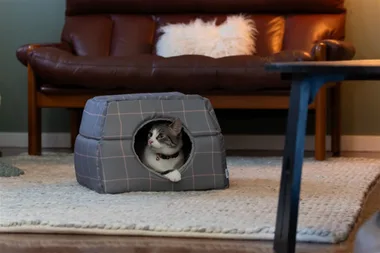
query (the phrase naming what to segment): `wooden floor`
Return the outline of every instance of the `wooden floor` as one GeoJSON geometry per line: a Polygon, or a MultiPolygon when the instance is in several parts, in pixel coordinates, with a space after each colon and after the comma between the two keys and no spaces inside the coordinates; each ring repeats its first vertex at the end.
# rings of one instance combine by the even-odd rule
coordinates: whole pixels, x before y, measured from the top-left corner
{"type": "MultiPolygon", "coordinates": [[[[94,252],[117,253],[125,253],[129,252],[138,253],[201,253],[205,252],[209,253],[213,252],[238,253],[248,252],[253,253],[272,253],[272,242],[252,241],[220,240],[198,239],[162,238],[136,237],[106,236],[53,235],[21,235],[9,234],[7,235],[0,235],[0,253],[7,253],[90,253],[94,252]]],[[[376,211],[380,209],[380,181],[373,188],[371,192],[368,196],[364,207],[353,231],[346,242],[338,245],[312,244],[297,244],[297,253],[330,253],[353,252],[353,242],[358,227],[376,211]]],[[[229,155],[270,156],[282,154],[277,152],[235,151],[228,151],[229,155]]],[[[380,158],[380,153],[343,153],[342,156],[350,156],[380,158]]],[[[18,149],[2,149],[4,156],[14,155],[26,151],[18,149]]],[[[307,153],[306,156],[312,156],[312,153],[307,153]]]]}

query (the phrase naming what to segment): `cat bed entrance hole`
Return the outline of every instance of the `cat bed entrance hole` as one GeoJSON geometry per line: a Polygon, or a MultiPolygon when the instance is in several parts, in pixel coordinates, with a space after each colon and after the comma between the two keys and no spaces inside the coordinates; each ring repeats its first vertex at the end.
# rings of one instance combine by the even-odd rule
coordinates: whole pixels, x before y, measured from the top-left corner
{"type": "MultiPolygon", "coordinates": [[[[141,164],[145,168],[159,176],[163,178],[163,176],[149,168],[144,164],[142,162],[142,157],[144,149],[147,144],[148,134],[153,125],[158,124],[168,124],[172,123],[174,119],[164,118],[158,119],[153,119],[143,123],[135,132],[135,134],[133,137],[133,146],[134,152],[137,158],[141,164]]],[[[183,145],[182,149],[184,154],[184,164],[179,170],[181,173],[185,171],[183,170],[188,167],[188,163],[192,156],[193,150],[193,141],[191,135],[185,125],[182,124],[182,135],[183,145]]]]}

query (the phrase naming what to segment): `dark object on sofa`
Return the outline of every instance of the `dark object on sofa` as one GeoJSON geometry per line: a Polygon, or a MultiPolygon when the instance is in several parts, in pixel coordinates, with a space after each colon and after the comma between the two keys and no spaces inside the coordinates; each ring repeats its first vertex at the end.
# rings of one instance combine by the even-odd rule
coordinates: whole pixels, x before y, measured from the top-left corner
{"type": "MultiPolygon", "coordinates": [[[[29,132],[29,154],[36,155],[41,154],[41,108],[51,107],[72,109],[72,144],[77,134],[82,110],[87,99],[97,95],[124,93],[177,91],[185,93],[196,93],[209,98],[215,109],[225,108],[236,109],[288,109],[290,83],[281,80],[279,74],[266,72],[263,65],[269,61],[347,60],[353,58],[355,51],[352,45],[344,41],[345,19],[344,0],[225,0],[216,2],[211,0],[156,1],[140,0],[66,0],[66,19],[60,43],[52,44],[31,44],[20,47],[17,51],[17,57],[28,68],[29,132]],[[168,23],[188,22],[198,17],[207,20],[217,18],[217,23],[222,23],[228,15],[237,13],[249,14],[255,22],[259,33],[257,40],[257,54],[250,56],[239,56],[217,59],[196,55],[163,58],[155,55],[155,44],[159,35],[156,30],[168,23]]],[[[340,154],[340,84],[328,84],[319,93],[314,104],[310,108],[316,110],[315,158],[319,160],[325,159],[325,139],[326,135],[327,107],[332,107],[332,150],[335,156],[340,154]],[[331,91],[331,101],[327,101],[327,90],[331,91]]]]}

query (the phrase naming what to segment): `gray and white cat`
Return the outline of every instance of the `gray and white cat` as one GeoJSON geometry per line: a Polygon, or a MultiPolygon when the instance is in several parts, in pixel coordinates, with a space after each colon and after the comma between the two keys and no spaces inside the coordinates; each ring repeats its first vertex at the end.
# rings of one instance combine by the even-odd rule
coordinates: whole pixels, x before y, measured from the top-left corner
{"type": "Polygon", "coordinates": [[[184,163],[184,154],[182,149],[183,145],[182,132],[182,124],[181,120],[177,118],[171,123],[162,123],[153,125],[148,134],[147,142],[142,155],[142,162],[147,166],[159,173],[173,182],[177,182],[181,180],[181,175],[178,170],[184,163]]]}

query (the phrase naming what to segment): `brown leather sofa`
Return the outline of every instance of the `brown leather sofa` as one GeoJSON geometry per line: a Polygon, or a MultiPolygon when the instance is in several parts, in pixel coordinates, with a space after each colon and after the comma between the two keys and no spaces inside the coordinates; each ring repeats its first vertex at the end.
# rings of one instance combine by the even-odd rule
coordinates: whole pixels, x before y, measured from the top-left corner
{"type": "MultiPolygon", "coordinates": [[[[200,94],[209,98],[215,108],[250,109],[288,109],[289,83],[281,80],[277,73],[267,73],[264,69],[264,64],[269,61],[348,60],[353,58],[355,51],[353,45],[343,41],[345,37],[345,21],[346,13],[343,0],[176,0],[151,1],[147,0],[66,0],[66,18],[60,42],[49,44],[28,44],[20,47],[17,51],[17,56],[20,62],[28,67],[29,155],[37,155],[41,153],[41,108],[69,108],[72,112],[72,144],[78,131],[81,112],[87,99],[100,94],[175,91],[200,94]],[[255,22],[259,33],[257,40],[257,54],[249,56],[237,56],[215,59],[199,55],[190,55],[167,58],[158,57],[155,53],[155,43],[160,35],[156,32],[159,27],[167,23],[188,22],[198,17],[207,20],[217,18],[217,23],[222,23],[228,14],[241,13],[250,15],[255,22]]],[[[315,158],[321,160],[325,159],[326,113],[326,107],[332,108],[332,146],[334,155],[338,155],[340,150],[340,84],[326,84],[325,88],[320,91],[315,102],[309,108],[316,111],[315,158]],[[331,101],[327,99],[327,92],[331,92],[331,101]]]]}

